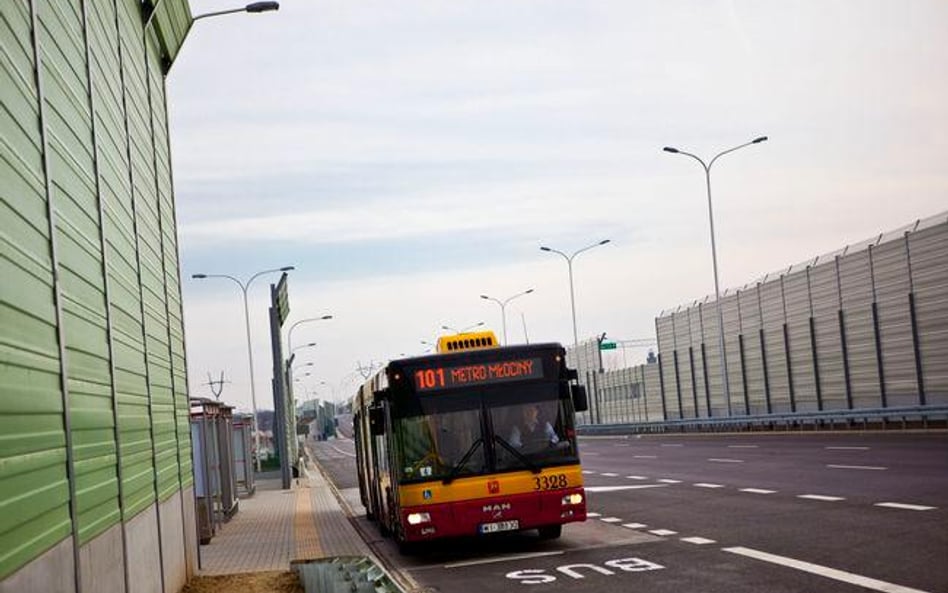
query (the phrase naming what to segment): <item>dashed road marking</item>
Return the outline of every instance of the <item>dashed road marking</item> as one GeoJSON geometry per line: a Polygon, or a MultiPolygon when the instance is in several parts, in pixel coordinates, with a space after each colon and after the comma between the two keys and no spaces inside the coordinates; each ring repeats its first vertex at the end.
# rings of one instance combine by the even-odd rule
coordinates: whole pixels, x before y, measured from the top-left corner
{"type": "Polygon", "coordinates": [[[648,532],[659,536],[665,536],[676,535],[678,532],[666,529],[657,529],[651,530],[648,532]]]}
{"type": "Polygon", "coordinates": [[[847,465],[832,464],[828,464],[826,468],[841,469],[864,470],[872,470],[879,471],[886,470],[886,467],[878,466],[847,465]]]}
{"type": "Polygon", "coordinates": [[[826,501],[833,502],[845,500],[845,497],[830,496],[826,495],[808,494],[800,495],[796,497],[803,499],[826,501]]]}
{"type": "Polygon", "coordinates": [[[587,518],[594,518],[601,517],[601,514],[599,513],[591,512],[587,512],[587,518]]]}
{"type": "Polygon", "coordinates": [[[739,459],[725,458],[708,458],[708,461],[712,462],[725,463],[743,463],[744,461],[739,459]]]}
{"type": "Polygon", "coordinates": [[[672,484],[676,484],[681,483],[681,480],[671,479],[659,479],[658,481],[663,483],[672,484]]]}
{"type": "Polygon", "coordinates": [[[617,473],[608,472],[600,474],[605,477],[617,477],[618,475],[617,473]]]}
{"type": "Polygon", "coordinates": [[[681,444],[662,444],[659,446],[664,447],[682,447],[685,445],[681,444]]]}
{"type": "Polygon", "coordinates": [[[695,483],[694,486],[697,487],[713,489],[719,488],[723,488],[725,486],[724,485],[712,483],[695,483]]]}
{"type": "Polygon", "coordinates": [[[650,455],[636,455],[632,457],[638,459],[656,459],[657,457],[658,456],[650,455]]]}
{"type": "Polygon", "coordinates": [[[902,586],[888,582],[859,575],[787,557],[772,554],[744,547],[723,548],[723,551],[740,555],[762,561],[772,563],[814,574],[835,580],[886,593],[926,593],[917,589],[902,586]]]}
{"type": "Polygon", "coordinates": [[[760,447],[757,445],[729,445],[728,448],[737,449],[754,449],[760,447]]]}
{"type": "Polygon", "coordinates": [[[600,519],[600,521],[607,523],[619,523],[623,520],[622,519],[617,517],[605,517],[600,519]]]}
{"type": "Polygon", "coordinates": [[[582,474],[589,475],[593,475],[598,473],[590,470],[582,470],[582,474]]]}
{"type": "Polygon", "coordinates": [[[630,490],[667,487],[667,484],[643,484],[639,485],[596,486],[589,486],[585,487],[585,491],[594,493],[601,492],[612,492],[626,490],[630,490]]]}
{"type": "Polygon", "coordinates": [[[704,545],[716,543],[715,540],[694,536],[696,537],[691,537],[681,538],[681,541],[688,543],[699,545],[704,545]]]}
{"type": "Polygon", "coordinates": [[[743,488],[738,491],[749,493],[758,494],[772,494],[777,491],[765,489],[751,488],[743,488]]]}
{"type": "Polygon", "coordinates": [[[645,476],[631,475],[627,476],[626,477],[626,478],[636,480],[645,480],[649,479],[645,476]]]}
{"type": "Polygon", "coordinates": [[[854,450],[863,451],[871,449],[867,446],[827,446],[823,449],[830,450],[854,450]]]}
{"type": "Polygon", "coordinates": [[[640,529],[648,526],[646,524],[638,523],[624,523],[626,524],[622,524],[622,526],[631,529],[640,529]]]}
{"type": "Polygon", "coordinates": [[[874,506],[905,510],[924,511],[937,509],[937,507],[921,505],[901,503],[891,502],[884,502],[880,503],[875,503],[874,506]]]}

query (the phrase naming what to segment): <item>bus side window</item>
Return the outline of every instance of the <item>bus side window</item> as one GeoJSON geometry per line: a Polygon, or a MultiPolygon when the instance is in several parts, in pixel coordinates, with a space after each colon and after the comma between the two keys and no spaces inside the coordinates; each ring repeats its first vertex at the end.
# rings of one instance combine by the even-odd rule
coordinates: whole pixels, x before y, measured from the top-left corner
{"type": "Polygon", "coordinates": [[[369,419],[370,429],[372,436],[380,436],[385,434],[385,422],[384,409],[380,406],[379,406],[369,408],[369,419]]]}

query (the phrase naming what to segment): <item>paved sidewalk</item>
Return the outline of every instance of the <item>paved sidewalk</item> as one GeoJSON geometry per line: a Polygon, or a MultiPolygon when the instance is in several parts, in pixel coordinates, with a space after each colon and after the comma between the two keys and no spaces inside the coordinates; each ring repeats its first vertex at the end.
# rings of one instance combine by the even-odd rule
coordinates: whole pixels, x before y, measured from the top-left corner
{"type": "Polygon", "coordinates": [[[320,558],[336,556],[373,556],[349,521],[333,493],[331,486],[318,469],[310,466],[308,478],[297,479],[290,490],[280,490],[280,479],[265,478],[257,480],[255,496],[240,499],[239,511],[229,522],[224,524],[209,544],[200,547],[201,567],[199,574],[210,575],[289,569],[291,560],[320,558]]]}

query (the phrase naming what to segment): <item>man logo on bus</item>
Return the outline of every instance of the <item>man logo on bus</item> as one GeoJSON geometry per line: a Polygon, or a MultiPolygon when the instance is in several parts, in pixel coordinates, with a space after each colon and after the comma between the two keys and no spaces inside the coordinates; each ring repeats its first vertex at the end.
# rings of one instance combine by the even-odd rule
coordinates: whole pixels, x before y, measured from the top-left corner
{"type": "Polygon", "coordinates": [[[489,494],[499,494],[500,490],[500,482],[497,480],[490,480],[487,484],[489,494]]]}

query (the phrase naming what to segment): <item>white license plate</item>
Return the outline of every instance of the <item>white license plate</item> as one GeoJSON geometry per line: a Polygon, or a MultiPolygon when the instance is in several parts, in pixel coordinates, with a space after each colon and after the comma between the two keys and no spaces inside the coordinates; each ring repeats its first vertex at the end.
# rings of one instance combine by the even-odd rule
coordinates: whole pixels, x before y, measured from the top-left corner
{"type": "Polygon", "coordinates": [[[518,530],[519,528],[519,520],[509,520],[507,521],[502,521],[498,522],[481,524],[479,530],[481,534],[518,530]]]}

